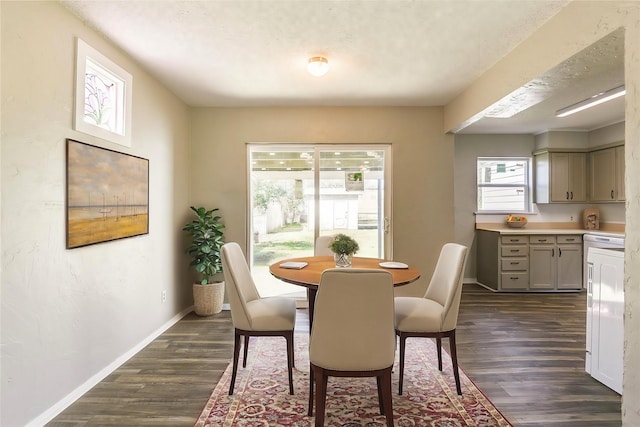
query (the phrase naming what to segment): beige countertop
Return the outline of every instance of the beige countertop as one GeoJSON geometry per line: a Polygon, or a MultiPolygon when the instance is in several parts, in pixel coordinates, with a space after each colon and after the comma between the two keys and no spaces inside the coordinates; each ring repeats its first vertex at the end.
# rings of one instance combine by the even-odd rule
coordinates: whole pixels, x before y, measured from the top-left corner
{"type": "Polygon", "coordinates": [[[484,223],[486,224],[476,224],[476,230],[481,230],[495,232],[506,235],[521,234],[530,234],[534,235],[549,234],[582,235],[587,233],[614,237],[624,237],[624,231],[608,230],[590,230],[575,228],[554,227],[540,228],[530,222],[522,228],[510,228],[505,224],[496,223],[492,224],[484,223]]]}
{"type": "Polygon", "coordinates": [[[556,228],[529,228],[526,226],[522,228],[509,228],[496,223],[496,227],[487,226],[477,227],[476,230],[481,230],[495,232],[502,234],[570,234],[581,235],[593,230],[574,229],[556,228]]]}

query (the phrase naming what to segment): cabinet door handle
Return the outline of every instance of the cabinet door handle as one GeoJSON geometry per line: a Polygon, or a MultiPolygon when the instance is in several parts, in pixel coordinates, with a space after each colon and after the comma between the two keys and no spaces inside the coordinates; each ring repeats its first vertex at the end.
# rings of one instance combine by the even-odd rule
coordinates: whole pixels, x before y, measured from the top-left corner
{"type": "Polygon", "coordinates": [[[575,238],[567,238],[566,240],[567,242],[571,242],[575,241],[575,238]]]}
{"type": "Polygon", "coordinates": [[[566,199],[569,200],[569,193],[567,190],[566,195],[566,199]]]}
{"type": "Polygon", "coordinates": [[[520,278],[518,277],[510,277],[511,280],[517,280],[520,278]]]}
{"type": "Polygon", "coordinates": [[[518,249],[511,249],[511,252],[514,253],[521,251],[518,249]]]}
{"type": "Polygon", "coordinates": [[[559,257],[563,256],[562,255],[562,251],[561,248],[558,248],[559,252],[559,257]]]}
{"type": "Polygon", "coordinates": [[[552,257],[556,256],[555,255],[555,249],[552,249],[552,257]]]}
{"type": "Polygon", "coordinates": [[[537,241],[541,242],[545,242],[548,240],[546,239],[540,239],[537,241]]]}
{"type": "Polygon", "coordinates": [[[510,242],[519,242],[519,239],[510,239],[510,242]]]}
{"type": "Polygon", "coordinates": [[[573,200],[573,192],[572,191],[570,192],[571,196],[571,200],[573,200]]]}
{"type": "Polygon", "coordinates": [[[611,190],[611,199],[614,199],[614,190],[611,190]]]}
{"type": "Polygon", "coordinates": [[[509,264],[514,265],[518,265],[521,263],[517,262],[512,262],[509,264]]]}

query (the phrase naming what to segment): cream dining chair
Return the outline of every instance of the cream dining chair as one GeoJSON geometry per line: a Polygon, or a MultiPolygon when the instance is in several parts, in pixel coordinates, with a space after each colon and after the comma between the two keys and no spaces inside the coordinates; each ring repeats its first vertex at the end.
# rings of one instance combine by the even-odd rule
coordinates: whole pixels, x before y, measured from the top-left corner
{"type": "Polygon", "coordinates": [[[314,256],[331,256],[334,254],[329,247],[329,245],[334,239],[334,235],[322,235],[317,238],[315,242],[314,252],[314,256]]]}
{"type": "Polygon", "coordinates": [[[438,362],[438,369],[442,372],[442,338],[449,338],[451,357],[457,393],[462,395],[457,360],[457,353],[455,339],[455,333],[462,289],[462,283],[468,250],[466,246],[454,243],[447,243],[442,247],[436,267],[424,297],[395,297],[395,331],[400,341],[399,394],[402,395],[406,339],[410,337],[424,337],[436,339],[438,362]]]}
{"type": "Polygon", "coordinates": [[[393,426],[393,411],[391,389],[391,376],[395,354],[395,340],[393,320],[393,279],[391,274],[383,270],[346,268],[326,269],[322,274],[315,305],[314,320],[310,337],[309,352],[310,367],[309,416],[313,414],[315,382],[315,427],[324,426],[325,409],[328,377],[376,377],[378,389],[378,402],[380,406],[380,412],[386,416],[387,426],[393,426]]]}
{"type": "Polygon", "coordinates": [[[294,365],[293,338],[296,313],[295,299],[280,297],[261,298],[256,287],[242,250],[236,242],[230,242],[223,245],[221,252],[222,263],[225,282],[225,286],[231,309],[232,322],[234,327],[234,350],[232,376],[229,391],[229,396],[233,394],[237,371],[240,348],[240,337],[244,337],[244,348],[243,367],[246,367],[249,342],[249,336],[282,336],[286,339],[289,386],[289,393],[294,394],[292,369],[294,365]]]}

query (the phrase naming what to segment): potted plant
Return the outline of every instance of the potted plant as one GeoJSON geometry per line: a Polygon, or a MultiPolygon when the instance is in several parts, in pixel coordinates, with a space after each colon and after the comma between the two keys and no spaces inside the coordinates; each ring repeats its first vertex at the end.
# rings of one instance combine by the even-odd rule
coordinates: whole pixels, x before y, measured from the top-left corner
{"type": "Polygon", "coordinates": [[[213,214],[220,209],[207,210],[203,207],[195,207],[191,206],[191,210],[195,212],[196,218],[184,226],[182,230],[191,235],[191,242],[185,252],[192,258],[190,263],[200,277],[200,281],[193,284],[194,307],[196,314],[206,316],[218,313],[222,310],[224,295],[224,282],[213,277],[222,272],[222,263],[220,254],[221,248],[224,243],[223,232],[224,225],[220,223],[221,217],[213,214]]]}
{"type": "Polygon", "coordinates": [[[334,254],[334,256],[336,267],[350,267],[352,263],[352,257],[359,249],[359,245],[354,239],[347,235],[343,234],[337,234],[334,239],[330,244],[329,247],[334,254]]]}

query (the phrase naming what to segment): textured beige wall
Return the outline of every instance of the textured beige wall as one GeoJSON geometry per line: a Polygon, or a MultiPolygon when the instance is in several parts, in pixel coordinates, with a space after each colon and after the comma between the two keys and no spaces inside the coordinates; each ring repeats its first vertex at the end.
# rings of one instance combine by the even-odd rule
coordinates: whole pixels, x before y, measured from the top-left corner
{"type": "Polygon", "coordinates": [[[187,107],[126,56],[74,17],[57,2],[4,2],[0,3],[2,21],[1,70],[2,110],[1,183],[2,207],[1,230],[2,249],[1,308],[1,393],[0,426],[41,425],[106,374],[103,370],[154,333],[192,303],[180,228],[188,208],[188,168],[189,112],[187,107]],[[69,250],[65,249],[65,139],[69,137],[95,145],[146,158],[150,160],[150,233],[146,235],[69,250]],[[131,73],[133,77],[132,147],[128,148],[74,131],[72,125],[76,36],[80,37],[131,73]],[[167,289],[167,302],[161,303],[161,289],[167,289]]]}
{"type": "Polygon", "coordinates": [[[400,294],[422,294],[426,287],[442,244],[453,239],[453,139],[442,134],[442,108],[213,108],[193,110],[192,186],[193,203],[220,208],[226,224],[226,241],[237,241],[246,249],[247,235],[247,191],[246,144],[259,142],[336,144],[345,143],[391,143],[393,166],[393,204],[392,213],[394,258],[419,267],[424,276],[413,284],[397,289],[400,294]]]}
{"type": "Polygon", "coordinates": [[[625,343],[623,393],[623,426],[640,426],[640,179],[640,108],[640,3],[635,3],[635,7],[625,15],[624,20],[626,30],[625,39],[625,80],[627,91],[625,102],[626,110],[625,145],[626,230],[625,271],[625,343]]]}

